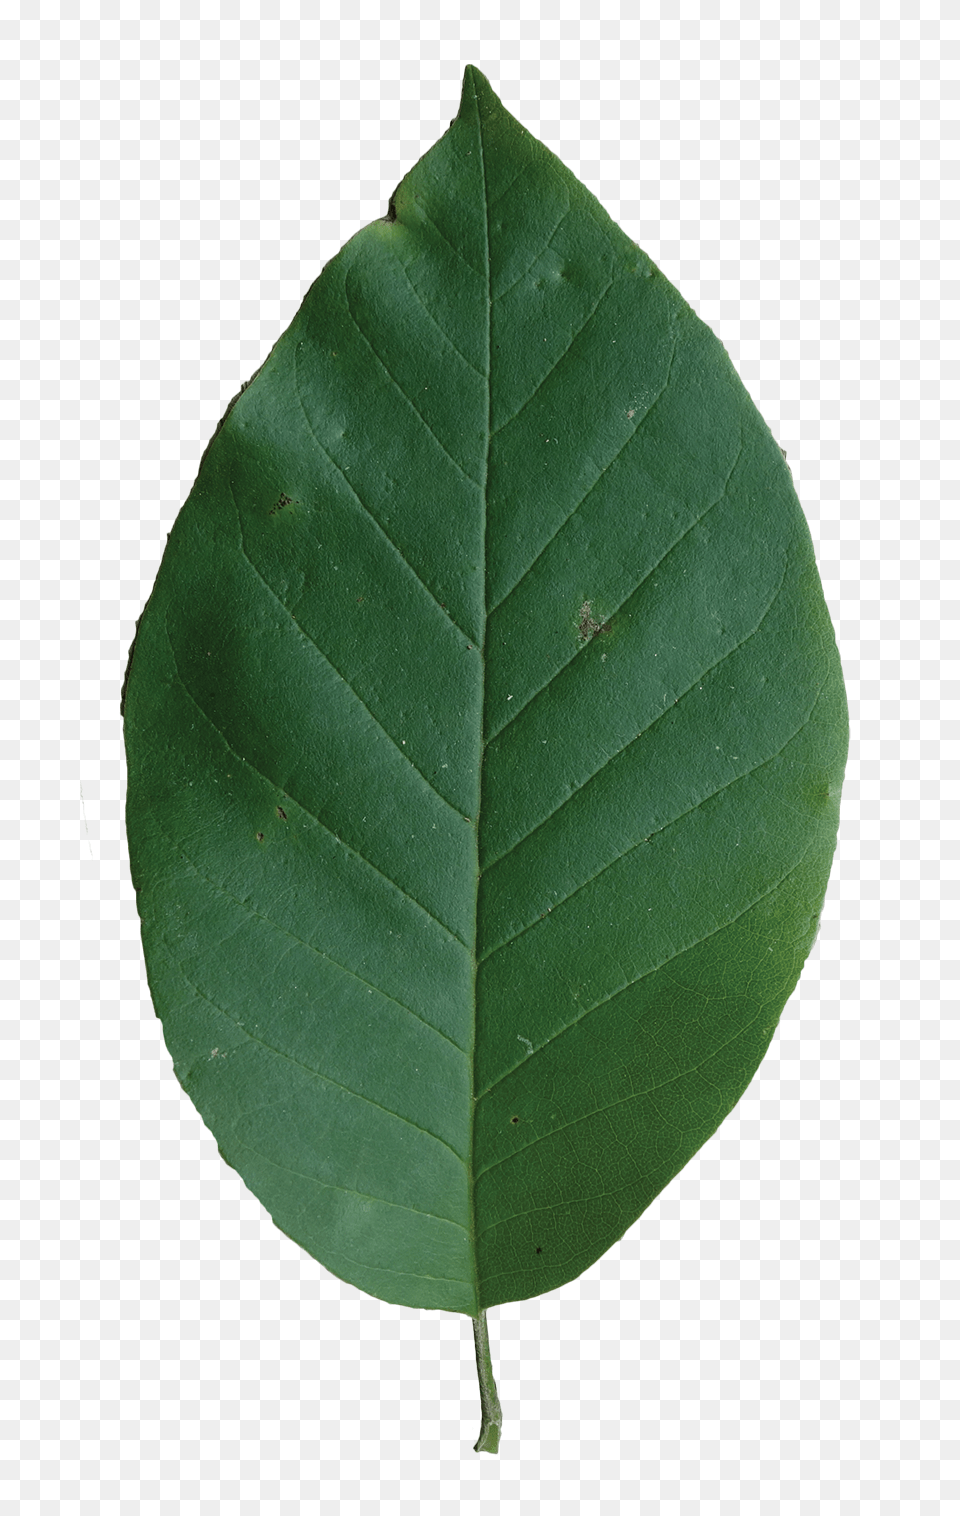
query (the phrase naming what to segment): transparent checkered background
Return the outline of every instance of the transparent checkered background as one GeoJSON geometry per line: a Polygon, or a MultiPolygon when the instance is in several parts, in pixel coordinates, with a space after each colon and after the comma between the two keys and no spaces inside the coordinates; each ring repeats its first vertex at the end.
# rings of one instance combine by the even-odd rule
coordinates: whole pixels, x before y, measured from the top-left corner
{"type": "Polygon", "coordinates": [[[8,993],[1,1112],[6,1130],[4,1508],[29,1513],[428,1513],[762,1513],[940,1512],[959,1494],[950,1443],[955,1367],[957,1191],[941,1187],[946,1082],[957,920],[941,789],[941,741],[957,734],[953,601],[940,594],[956,560],[957,347],[955,226],[959,28],[930,5],[630,4],[530,5],[349,2],[336,11],[288,4],[39,4],[0,24],[0,131],[6,166],[3,244],[4,848],[8,993]],[[174,1078],[147,992],[125,850],[119,689],[128,648],[168,532],[220,413],[291,319],[310,281],[348,235],[383,212],[394,184],[455,115],[464,63],[479,63],[512,111],[574,169],[720,335],[788,457],[812,530],[847,677],[853,727],[839,844],[818,942],[760,1074],[718,1135],[604,1259],[563,1290],[490,1313],[506,1425],[500,1459],[474,1455],[478,1403],[467,1319],[386,1306],[337,1281],[278,1232],[218,1152],[174,1078]]]}

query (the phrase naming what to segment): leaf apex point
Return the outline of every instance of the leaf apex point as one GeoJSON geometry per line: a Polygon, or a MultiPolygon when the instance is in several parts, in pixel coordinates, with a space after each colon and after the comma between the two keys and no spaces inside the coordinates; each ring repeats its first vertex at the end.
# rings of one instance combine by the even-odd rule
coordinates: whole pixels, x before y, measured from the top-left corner
{"type": "Polygon", "coordinates": [[[460,107],[460,115],[468,101],[475,102],[479,109],[481,103],[499,105],[500,101],[486,75],[475,64],[467,64],[464,69],[460,107]]]}

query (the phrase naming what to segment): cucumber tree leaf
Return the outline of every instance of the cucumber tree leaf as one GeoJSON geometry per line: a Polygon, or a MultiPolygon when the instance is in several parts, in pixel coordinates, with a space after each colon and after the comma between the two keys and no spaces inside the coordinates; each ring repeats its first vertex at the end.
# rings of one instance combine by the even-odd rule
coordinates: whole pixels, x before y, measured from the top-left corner
{"type": "Polygon", "coordinates": [[[481,73],[468,67],[457,120],[398,187],[387,216],[352,238],[311,287],[294,321],[219,425],[172,532],[132,652],[125,699],[129,843],[151,990],[177,1074],[221,1149],[282,1230],[337,1276],[386,1301],[471,1315],[488,1369],[485,1308],[551,1290],[581,1274],[629,1227],[731,1111],[758,1067],[815,936],[836,838],[848,726],[841,668],[806,525],[783,457],[716,338],[572,174],[506,111],[481,73]]]}

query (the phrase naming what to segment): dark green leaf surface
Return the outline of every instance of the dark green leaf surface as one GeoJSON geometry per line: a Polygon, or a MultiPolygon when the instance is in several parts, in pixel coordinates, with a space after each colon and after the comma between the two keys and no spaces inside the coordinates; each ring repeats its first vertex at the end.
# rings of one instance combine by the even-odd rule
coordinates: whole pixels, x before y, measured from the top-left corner
{"type": "Polygon", "coordinates": [[[397,189],[391,216],[356,235],[320,275],[291,326],[219,427],[173,531],[132,653],[125,707],[130,848],[151,988],[179,1078],[231,1163],[285,1231],[338,1276],[387,1301],[467,1312],[552,1289],[579,1274],[618,1238],[731,1111],[759,1064],[815,935],[836,837],[848,729],[842,675],[805,522],[782,456],[717,340],[577,180],[506,112],[481,74],[468,68],[457,121],[397,189]]]}

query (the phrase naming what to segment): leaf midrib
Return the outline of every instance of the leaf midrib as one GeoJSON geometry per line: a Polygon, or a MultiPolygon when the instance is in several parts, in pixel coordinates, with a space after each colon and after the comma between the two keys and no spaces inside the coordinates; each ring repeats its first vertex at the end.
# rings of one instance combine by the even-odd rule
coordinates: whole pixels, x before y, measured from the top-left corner
{"type": "Polygon", "coordinates": [[[471,70],[472,95],[476,114],[476,127],[483,196],[487,313],[486,368],[487,409],[486,439],[480,490],[481,509],[480,560],[482,599],[482,622],[480,644],[480,692],[475,750],[478,754],[477,803],[474,831],[474,931],[472,957],[472,1034],[470,1048],[470,1100],[467,1176],[468,1190],[468,1230],[472,1266],[475,1313],[480,1314],[481,1304],[477,1244],[474,1161],[477,1099],[476,1090],[476,1045],[480,878],[480,842],[486,691],[487,607],[487,495],[492,434],[492,330],[493,318],[492,273],[490,250],[490,208],[479,96],[475,72],[471,70]]]}

